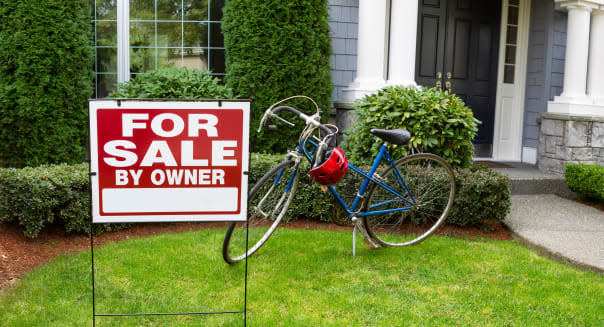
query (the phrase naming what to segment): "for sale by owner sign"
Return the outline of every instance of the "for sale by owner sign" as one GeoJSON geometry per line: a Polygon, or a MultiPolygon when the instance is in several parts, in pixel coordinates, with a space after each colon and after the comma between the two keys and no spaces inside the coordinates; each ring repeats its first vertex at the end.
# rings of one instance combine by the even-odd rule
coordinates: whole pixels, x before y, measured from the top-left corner
{"type": "Polygon", "coordinates": [[[92,214],[94,223],[192,221],[245,221],[247,208],[247,185],[250,103],[245,101],[134,101],[90,100],[90,116],[92,214]]]}

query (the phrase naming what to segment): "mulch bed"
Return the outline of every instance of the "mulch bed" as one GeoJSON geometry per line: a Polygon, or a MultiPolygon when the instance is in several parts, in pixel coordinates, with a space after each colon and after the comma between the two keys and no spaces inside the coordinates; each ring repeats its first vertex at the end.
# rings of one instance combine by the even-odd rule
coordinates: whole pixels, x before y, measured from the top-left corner
{"type": "MultiPolygon", "coordinates": [[[[0,290],[15,283],[25,273],[50,261],[64,254],[73,254],[90,249],[90,238],[82,234],[66,234],[56,227],[52,227],[42,231],[37,238],[31,239],[24,236],[22,230],[18,227],[0,223],[0,290]]],[[[226,226],[226,223],[148,223],[146,224],[135,224],[129,229],[110,232],[95,237],[95,248],[111,242],[170,233],[175,233],[226,226]]],[[[470,239],[485,238],[500,240],[511,240],[512,238],[508,230],[501,224],[492,225],[491,231],[473,227],[461,228],[447,225],[438,230],[436,234],[470,239]]],[[[351,231],[351,227],[303,219],[284,224],[284,227],[302,229],[317,229],[347,231],[351,231]]]]}

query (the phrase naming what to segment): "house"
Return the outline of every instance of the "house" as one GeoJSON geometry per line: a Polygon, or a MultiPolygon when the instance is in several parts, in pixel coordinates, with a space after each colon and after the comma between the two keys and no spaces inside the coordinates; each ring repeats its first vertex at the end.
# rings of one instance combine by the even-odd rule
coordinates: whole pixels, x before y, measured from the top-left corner
{"type": "Polygon", "coordinates": [[[467,103],[481,122],[475,142],[476,156],[499,161],[512,161],[536,164],[544,171],[563,173],[565,163],[578,162],[604,164],[604,0],[330,0],[330,10],[333,39],[334,98],[340,124],[349,122],[351,102],[384,86],[397,84],[435,86],[457,94],[467,103]]]}
{"type": "MultiPolygon", "coordinates": [[[[419,85],[439,87],[459,95],[482,122],[475,140],[475,152],[478,157],[492,160],[537,163],[542,170],[561,173],[568,162],[582,162],[604,164],[604,0],[329,0],[330,24],[332,32],[332,72],[334,87],[333,99],[339,125],[350,124],[352,104],[355,100],[386,85],[419,85]]],[[[224,44],[220,29],[224,0],[150,1],[96,0],[95,17],[97,96],[104,96],[114,85],[140,72],[169,65],[210,68],[217,76],[225,75],[224,44]]]]}

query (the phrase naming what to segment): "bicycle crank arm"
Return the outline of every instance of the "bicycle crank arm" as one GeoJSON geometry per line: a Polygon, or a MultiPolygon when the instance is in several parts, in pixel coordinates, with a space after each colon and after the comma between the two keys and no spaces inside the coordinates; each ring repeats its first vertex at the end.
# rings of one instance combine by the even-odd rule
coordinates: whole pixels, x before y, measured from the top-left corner
{"type": "Polygon", "coordinates": [[[360,231],[363,237],[366,246],[371,249],[379,249],[380,245],[375,242],[370,235],[369,235],[358,217],[352,217],[352,221],[356,229],[360,231]]]}

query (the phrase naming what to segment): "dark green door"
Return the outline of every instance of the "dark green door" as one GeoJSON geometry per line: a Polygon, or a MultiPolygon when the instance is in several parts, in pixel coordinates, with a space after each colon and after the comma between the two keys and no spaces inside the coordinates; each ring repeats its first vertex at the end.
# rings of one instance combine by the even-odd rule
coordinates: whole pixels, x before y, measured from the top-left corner
{"type": "Polygon", "coordinates": [[[456,94],[472,109],[476,118],[482,121],[474,141],[477,156],[492,156],[497,77],[501,0],[420,0],[419,7],[416,70],[416,82],[421,85],[432,87],[437,86],[456,94]]]}

